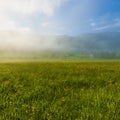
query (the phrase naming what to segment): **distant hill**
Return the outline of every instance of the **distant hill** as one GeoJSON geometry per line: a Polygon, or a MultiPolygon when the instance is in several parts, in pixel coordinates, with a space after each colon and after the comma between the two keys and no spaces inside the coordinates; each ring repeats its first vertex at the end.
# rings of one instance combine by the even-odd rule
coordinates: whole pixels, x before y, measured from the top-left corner
{"type": "Polygon", "coordinates": [[[86,34],[79,36],[74,37],[66,36],[58,36],[57,41],[58,44],[63,47],[63,46],[67,48],[66,50],[70,51],[89,52],[105,51],[112,52],[120,52],[120,32],[109,32],[111,33],[107,32],[109,33],[102,33],[90,34],[86,34]]]}

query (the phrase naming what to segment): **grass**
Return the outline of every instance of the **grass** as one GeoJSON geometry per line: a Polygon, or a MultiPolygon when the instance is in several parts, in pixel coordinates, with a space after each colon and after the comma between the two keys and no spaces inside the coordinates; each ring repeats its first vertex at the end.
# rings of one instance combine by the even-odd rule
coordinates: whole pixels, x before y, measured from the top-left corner
{"type": "Polygon", "coordinates": [[[120,61],[96,61],[92,62],[92,61],[87,62],[73,61],[56,61],[50,62],[28,62],[4,63],[0,63],[0,120],[120,120],[120,61]]]}

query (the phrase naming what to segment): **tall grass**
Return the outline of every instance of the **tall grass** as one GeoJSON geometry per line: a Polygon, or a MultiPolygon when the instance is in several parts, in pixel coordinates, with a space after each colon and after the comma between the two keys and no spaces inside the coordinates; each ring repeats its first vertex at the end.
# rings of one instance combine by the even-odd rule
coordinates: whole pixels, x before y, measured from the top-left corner
{"type": "Polygon", "coordinates": [[[0,66],[0,119],[3,120],[62,120],[120,120],[120,61],[110,62],[105,61],[103,62],[82,62],[76,61],[66,62],[62,61],[57,62],[53,62],[39,62],[23,63],[25,62],[19,63],[1,63],[0,66]]]}

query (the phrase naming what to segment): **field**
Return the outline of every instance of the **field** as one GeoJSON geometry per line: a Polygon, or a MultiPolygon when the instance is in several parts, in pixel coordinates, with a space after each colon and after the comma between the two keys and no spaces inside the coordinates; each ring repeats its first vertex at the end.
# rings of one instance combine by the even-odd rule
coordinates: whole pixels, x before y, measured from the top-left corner
{"type": "Polygon", "coordinates": [[[90,62],[84,61],[54,61],[44,62],[24,62],[4,63],[0,63],[0,120],[120,120],[120,61],[88,61],[90,62]]]}

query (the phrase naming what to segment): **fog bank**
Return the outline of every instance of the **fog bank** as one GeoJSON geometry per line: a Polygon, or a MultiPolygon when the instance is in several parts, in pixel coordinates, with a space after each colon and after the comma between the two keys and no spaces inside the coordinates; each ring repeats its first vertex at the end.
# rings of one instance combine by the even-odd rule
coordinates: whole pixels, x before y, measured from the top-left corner
{"type": "Polygon", "coordinates": [[[7,52],[13,51],[12,52],[20,51],[18,52],[23,51],[34,51],[49,50],[57,50],[62,49],[62,46],[59,46],[56,39],[57,39],[57,36],[49,35],[41,35],[29,32],[22,32],[6,31],[1,31],[0,34],[0,51],[7,52]]]}

